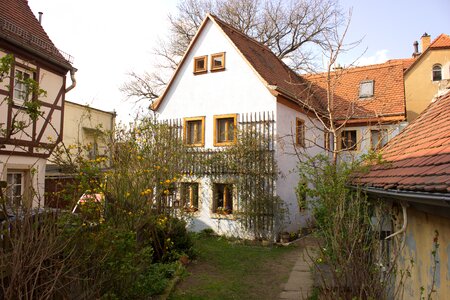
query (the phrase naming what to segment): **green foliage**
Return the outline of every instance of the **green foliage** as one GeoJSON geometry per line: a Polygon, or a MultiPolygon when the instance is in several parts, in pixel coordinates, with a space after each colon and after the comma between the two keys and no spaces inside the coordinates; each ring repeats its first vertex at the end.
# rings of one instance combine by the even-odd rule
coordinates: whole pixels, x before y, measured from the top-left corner
{"type": "Polygon", "coordinates": [[[377,249],[379,249],[379,242],[376,238],[377,234],[370,219],[374,214],[374,203],[369,202],[364,194],[359,190],[349,186],[352,174],[361,171],[360,163],[351,163],[341,162],[334,164],[326,156],[318,156],[309,159],[299,165],[299,170],[301,177],[300,192],[306,192],[309,197],[308,207],[312,209],[317,228],[316,232],[324,241],[315,267],[317,272],[321,273],[321,278],[327,278],[335,282],[334,286],[330,287],[330,282],[324,280],[322,294],[334,298],[346,298],[351,295],[366,298],[382,298],[386,296],[385,291],[388,280],[381,280],[382,272],[378,265],[377,249]],[[321,265],[326,265],[327,274],[323,276],[324,269],[321,265]],[[306,181],[309,185],[303,185],[306,181]]]}

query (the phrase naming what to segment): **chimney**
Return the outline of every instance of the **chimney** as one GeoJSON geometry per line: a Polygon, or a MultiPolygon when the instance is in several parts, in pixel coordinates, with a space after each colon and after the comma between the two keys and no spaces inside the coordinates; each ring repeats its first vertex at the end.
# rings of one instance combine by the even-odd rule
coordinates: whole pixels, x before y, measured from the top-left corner
{"type": "Polygon", "coordinates": [[[412,55],[414,58],[420,55],[418,48],[418,41],[414,41],[413,45],[414,49],[414,51],[412,55]]]}
{"type": "Polygon", "coordinates": [[[39,23],[42,24],[42,18],[43,12],[38,12],[39,16],[39,23]]]}
{"type": "Polygon", "coordinates": [[[426,51],[425,50],[429,47],[430,43],[431,40],[430,35],[425,32],[422,36],[421,39],[421,43],[422,49],[421,47],[422,53],[426,51]]]}

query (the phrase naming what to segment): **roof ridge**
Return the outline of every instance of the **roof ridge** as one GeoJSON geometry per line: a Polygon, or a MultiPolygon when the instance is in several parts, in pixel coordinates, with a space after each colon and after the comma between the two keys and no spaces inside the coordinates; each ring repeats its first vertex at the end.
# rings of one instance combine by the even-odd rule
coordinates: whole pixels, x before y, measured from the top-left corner
{"type": "MultiPolygon", "coordinates": [[[[403,59],[392,59],[394,60],[389,60],[383,63],[369,65],[361,66],[356,66],[345,68],[341,68],[349,72],[359,72],[368,70],[373,69],[377,69],[386,68],[394,66],[399,66],[399,65],[403,66],[403,62],[401,61],[392,61],[395,60],[405,60],[403,59]]],[[[326,71],[313,74],[305,74],[303,75],[307,78],[311,78],[318,77],[321,75],[326,74],[329,72],[326,71]]],[[[334,70],[329,73],[335,73],[339,71],[340,69],[336,70],[334,70]]]]}
{"type": "Polygon", "coordinates": [[[215,19],[215,21],[217,21],[223,25],[234,31],[250,41],[254,43],[265,50],[266,50],[272,53],[273,55],[273,52],[265,45],[251,37],[247,35],[240,30],[227,23],[215,15],[211,13],[208,13],[209,15],[215,19]]]}

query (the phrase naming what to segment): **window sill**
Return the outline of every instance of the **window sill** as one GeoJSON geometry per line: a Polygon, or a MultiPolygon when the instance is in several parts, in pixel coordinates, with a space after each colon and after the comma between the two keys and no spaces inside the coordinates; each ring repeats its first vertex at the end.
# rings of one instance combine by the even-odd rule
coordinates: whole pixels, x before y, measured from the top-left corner
{"type": "Polygon", "coordinates": [[[223,67],[221,68],[212,69],[209,71],[213,72],[216,72],[225,71],[225,67],[223,67]]]}
{"type": "Polygon", "coordinates": [[[192,73],[195,75],[200,75],[208,73],[208,71],[206,70],[202,70],[204,71],[198,71],[192,73]]]}
{"type": "Polygon", "coordinates": [[[206,145],[203,143],[199,144],[185,144],[186,147],[203,147],[206,145]]]}
{"type": "Polygon", "coordinates": [[[229,142],[216,142],[212,145],[215,147],[231,146],[236,144],[236,141],[231,141],[229,142]]]}
{"type": "Polygon", "coordinates": [[[210,219],[221,219],[234,220],[236,219],[234,215],[231,213],[227,214],[217,213],[211,213],[210,217],[212,218],[210,219]]]}

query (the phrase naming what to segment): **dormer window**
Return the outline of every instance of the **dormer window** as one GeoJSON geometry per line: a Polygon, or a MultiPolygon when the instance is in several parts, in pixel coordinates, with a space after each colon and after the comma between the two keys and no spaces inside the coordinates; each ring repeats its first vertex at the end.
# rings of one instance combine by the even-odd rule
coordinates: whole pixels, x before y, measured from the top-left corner
{"type": "Polygon", "coordinates": [[[438,81],[442,80],[442,66],[439,64],[437,64],[433,66],[432,73],[432,80],[434,81],[438,81]]]}
{"type": "Polygon", "coordinates": [[[207,56],[202,56],[198,57],[195,57],[194,60],[194,74],[199,74],[206,73],[207,71],[207,56]]]}
{"type": "Polygon", "coordinates": [[[211,71],[215,71],[224,70],[225,68],[225,54],[223,51],[222,53],[212,54],[211,57],[211,71]]]}
{"type": "Polygon", "coordinates": [[[373,97],[374,93],[374,81],[372,80],[368,80],[360,82],[359,94],[359,98],[368,98],[373,97]]]}

